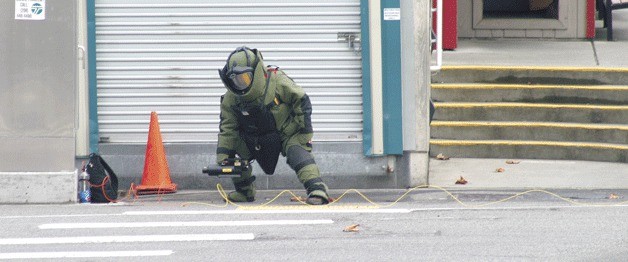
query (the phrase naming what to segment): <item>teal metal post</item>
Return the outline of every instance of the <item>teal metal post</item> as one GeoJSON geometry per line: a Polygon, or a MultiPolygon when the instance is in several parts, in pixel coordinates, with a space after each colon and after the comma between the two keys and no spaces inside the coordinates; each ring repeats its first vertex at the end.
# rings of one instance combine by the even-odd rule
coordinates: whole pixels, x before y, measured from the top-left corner
{"type": "Polygon", "coordinates": [[[90,126],[89,135],[89,142],[90,152],[94,153],[98,153],[99,130],[98,125],[97,102],[97,89],[96,66],[96,36],[95,13],[95,0],[87,0],[87,24],[88,22],[87,31],[88,45],[87,50],[88,62],[89,96],[89,128],[90,126]]]}

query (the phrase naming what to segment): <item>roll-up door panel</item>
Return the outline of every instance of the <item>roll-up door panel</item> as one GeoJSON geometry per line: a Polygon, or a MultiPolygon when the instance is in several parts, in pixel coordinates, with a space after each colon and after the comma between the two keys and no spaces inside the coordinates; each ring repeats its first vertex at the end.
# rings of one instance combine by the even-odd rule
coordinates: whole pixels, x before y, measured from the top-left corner
{"type": "Polygon", "coordinates": [[[338,35],[348,33],[360,36],[360,0],[300,0],[282,1],[236,0],[229,1],[113,0],[96,0],[96,41],[97,63],[98,117],[100,141],[115,143],[146,143],[151,110],[158,112],[163,142],[208,142],[217,140],[220,96],[226,91],[219,78],[217,70],[222,67],[229,53],[239,46],[245,45],[262,51],[266,65],[277,65],[293,78],[310,96],[313,106],[313,123],[316,141],[360,141],[362,137],[362,92],[361,55],[338,35]]]}

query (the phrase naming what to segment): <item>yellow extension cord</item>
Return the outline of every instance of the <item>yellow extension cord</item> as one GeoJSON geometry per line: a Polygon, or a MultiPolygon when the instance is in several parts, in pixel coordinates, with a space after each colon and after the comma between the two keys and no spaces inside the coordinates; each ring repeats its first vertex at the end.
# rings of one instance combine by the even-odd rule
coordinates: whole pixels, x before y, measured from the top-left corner
{"type": "MultiPolygon", "coordinates": [[[[496,201],[479,204],[468,204],[462,201],[448,190],[440,186],[426,185],[421,185],[409,189],[394,201],[386,205],[379,204],[373,201],[357,189],[349,189],[347,190],[327,205],[315,207],[328,207],[338,203],[348,194],[352,192],[356,193],[366,201],[372,205],[370,206],[359,206],[359,208],[389,208],[395,205],[413,191],[422,188],[433,188],[443,191],[459,204],[468,208],[478,208],[509,201],[520,196],[536,192],[544,193],[552,196],[571,204],[579,206],[594,206],[598,207],[603,206],[618,206],[628,204],[628,201],[624,201],[616,203],[601,204],[597,203],[585,203],[577,202],[546,190],[538,189],[534,189],[514,194],[513,195],[496,201]]],[[[221,205],[217,205],[200,202],[187,202],[182,204],[182,206],[197,205],[201,205],[224,208],[232,205],[240,209],[255,209],[268,206],[284,194],[288,194],[294,197],[300,203],[307,206],[312,206],[302,201],[300,197],[290,190],[284,190],[268,201],[258,205],[241,205],[229,200],[221,184],[217,184],[217,188],[218,192],[223,199],[225,203],[221,205]]],[[[280,206],[288,208],[293,206],[280,206]]]]}

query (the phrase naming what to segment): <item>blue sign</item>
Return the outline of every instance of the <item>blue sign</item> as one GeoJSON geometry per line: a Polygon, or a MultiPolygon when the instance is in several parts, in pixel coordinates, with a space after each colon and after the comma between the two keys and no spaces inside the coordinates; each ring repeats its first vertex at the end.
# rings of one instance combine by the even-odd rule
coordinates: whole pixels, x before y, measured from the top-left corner
{"type": "Polygon", "coordinates": [[[31,12],[36,15],[38,15],[42,13],[43,12],[43,8],[41,4],[38,3],[34,3],[31,8],[31,12]]]}

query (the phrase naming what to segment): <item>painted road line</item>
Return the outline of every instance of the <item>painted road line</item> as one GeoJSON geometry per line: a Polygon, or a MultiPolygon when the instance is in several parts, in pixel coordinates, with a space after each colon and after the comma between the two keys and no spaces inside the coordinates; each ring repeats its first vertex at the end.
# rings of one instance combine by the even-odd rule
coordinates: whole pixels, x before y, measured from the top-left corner
{"type": "Polygon", "coordinates": [[[120,257],[136,257],[159,256],[168,256],[174,253],[172,250],[154,250],[132,251],[124,251],[118,250],[116,251],[86,251],[64,252],[35,252],[13,253],[0,253],[0,259],[34,259],[57,258],[97,258],[120,257]]]}
{"type": "Polygon", "coordinates": [[[217,241],[240,240],[254,240],[254,234],[250,233],[245,233],[243,234],[192,234],[170,235],[135,235],[103,236],[77,237],[66,237],[44,238],[8,238],[0,239],[0,245],[20,245],[43,244],[70,244],[93,243],[117,243],[140,242],[170,242],[193,241],[217,241]]]}
{"type": "Polygon", "coordinates": [[[227,214],[225,215],[234,214],[312,214],[359,213],[409,213],[412,211],[408,209],[328,209],[290,209],[290,206],[276,206],[274,207],[258,207],[260,208],[249,207],[252,209],[238,210],[207,210],[185,211],[129,211],[122,213],[125,215],[206,215],[227,214]]]}
{"type": "Polygon", "coordinates": [[[326,219],[324,220],[259,220],[237,221],[199,221],[185,222],[181,221],[173,222],[138,222],[116,223],[59,223],[43,224],[39,226],[39,229],[61,229],[106,228],[141,228],[164,227],[216,227],[239,226],[262,226],[285,225],[305,225],[328,224],[332,224],[333,220],[326,219]]]}
{"type": "Polygon", "coordinates": [[[9,216],[0,216],[0,219],[13,219],[34,218],[58,218],[77,217],[101,217],[105,216],[107,217],[116,216],[120,216],[123,214],[114,214],[116,213],[110,214],[103,213],[101,214],[73,214],[51,215],[31,215],[9,216]]]}
{"type": "Polygon", "coordinates": [[[242,209],[218,210],[181,211],[129,211],[121,213],[101,214],[89,214],[79,215],[75,214],[59,215],[50,215],[0,216],[0,219],[19,219],[42,218],[86,217],[106,217],[131,215],[135,216],[140,215],[195,215],[232,214],[315,214],[320,213],[324,214],[343,213],[410,213],[409,209],[387,209],[374,206],[336,207],[323,207],[319,208],[305,205],[301,206],[284,206],[246,207],[242,209]]]}
{"type": "Polygon", "coordinates": [[[475,211],[479,210],[492,211],[515,210],[546,210],[569,209],[576,209],[589,208],[593,209],[602,208],[628,208],[628,203],[624,202],[614,203],[607,203],[601,202],[597,203],[581,203],[578,205],[574,205],[565,201],[564,205],[533,206],[509,207],[499,207],[477,206],[463,206],[455,207],[433,208],[421,208],[411,209],[415,212],[422,212],[445,211],[466,211],[471,210],[475,211]]]}

